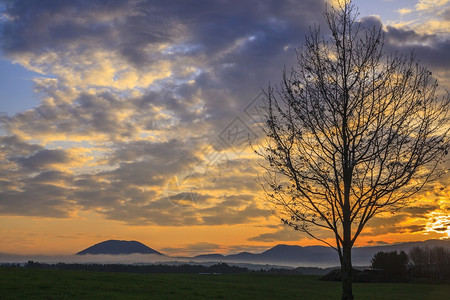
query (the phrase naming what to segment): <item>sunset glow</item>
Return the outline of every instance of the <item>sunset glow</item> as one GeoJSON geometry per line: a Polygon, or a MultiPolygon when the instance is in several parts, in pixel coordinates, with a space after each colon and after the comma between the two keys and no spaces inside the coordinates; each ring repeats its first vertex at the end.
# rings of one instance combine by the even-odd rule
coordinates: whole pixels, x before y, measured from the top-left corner
{"type": "MultiPolygon", "coordinates": [[[[0,1],[0,239],[0,253],[62,255],[72,254],[101,241],[110,239],[137,240],[164,254],[173,255],[193,255],[208,253],[260,252],[278,244],[319,245],[318,241],[284,226],[271,212],[258,181],[264,170],[260,166],[261,160],[249,146],[248,140],[257,141],[265,137],[259,125],[262,120],[257,108],[262,99],[261,90],[281,81],[284,66],[288,69],[296,64],[295,48],[302,44],[310,26],[317,24],[325,27],[322,9],[333,0],[265,1],[196,1],[188,5],[185,1],[49,1],[0,1]]],[[[359,8],[359,21],[364,25],[382,25],[387,40],[386,51],[415,52],[421,63],[429,68],[438,81],[441,94],[450,89],[450,2],[440,0],[358,1],[353,2],[359,8]]],[[[446,174],[410,200],[408,205],[394,214],[388,213],[374,217],[358,239],[356,246],[450,238],[450,174],[446,174]]],[[[333,243],[330,232],[317,230],[317,236],[333,243]]]]}

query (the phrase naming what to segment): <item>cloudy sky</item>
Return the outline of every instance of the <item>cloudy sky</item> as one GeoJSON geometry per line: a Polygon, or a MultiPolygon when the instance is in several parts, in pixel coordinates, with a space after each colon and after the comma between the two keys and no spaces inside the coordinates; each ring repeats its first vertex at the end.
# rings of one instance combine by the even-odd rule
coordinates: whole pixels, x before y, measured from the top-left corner
{"type": "MultiPolygon", "coordinates": [[[[261,138],[256,110],[262,88],[280,81],[283,68],[295,65],[295,48],[301,44],[311,24],[325,24],[322,15],[326,0],[170,1],[148,0],[35,0],[0,1],[0,241],[0,252],[23,254],[71,254],[106,239],[131,239],[138,240],[166,254],[193,254],[208,252],[260,251],[280,243],[303,245],[318,244],[306,236],[283,227],[269,212],[256,179],[262,172],[257,158],[247,146],[246,137],[261,138]]],[[[450,88],[450,0],[360,0],[354,2],[359,8],[361,22],[383,25],[389,50],[403,52],[415,51],[422,64],[428,66],[443,88],[450,88]]],[[[450,237],[450,190],[447,177],[417,197],[398,214],[376,217],[359,239],[358,245],[365,245],[450,237]]]]}

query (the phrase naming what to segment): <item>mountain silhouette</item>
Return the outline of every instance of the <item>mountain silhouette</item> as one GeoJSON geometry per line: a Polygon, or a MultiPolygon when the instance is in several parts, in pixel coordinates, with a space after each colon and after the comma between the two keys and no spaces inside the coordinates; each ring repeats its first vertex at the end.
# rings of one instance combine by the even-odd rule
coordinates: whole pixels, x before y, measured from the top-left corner
{"type": "Polygon", "coordinates": [[[285,264],[291,265],[315,263],[322,264],[336,264],[338,261],[336,252],[331,248],[323,246],[309,246],[305,247],[290,245],[286,245],[280,244],[261,253],[255,253],[243,252],[226,256],[221,260],[232,262],[268,263],[285,264]]]}
{"type": "MultiPolygon", "coordinates": [[[[335,266],[339,265],[339,259],[336,251],[329,247],[325,246],[304,246],[286,245],[280,244],[261,253],[254,253],[244,252],[224,256],[216,254],[210,255],[206,254],[197,256],[192,259],[202,261],[240,262],[262,264],[275,264],[296,266],[300,265],[307,266],[335,266]]],[[[416,242],[409,242],[396,244],[392,244],[380,246],[356,247],[352,248],[352,263],[356,266],[368,266],[374,254],[380,251],[388,252],[393,251],[403,251],[407,252],[414,247],[427,247],[432,248],[436,246],[443,247],[450,250],[450,239],[445,240],[431,240],[416,242]]]]}
{"type": "Polygon", "coordinates": [[[299,246],[285,245],[281,244],[274,247],[260,254],[261,257],[265,259],[271,259],[275,260],[279,262],[290,262],[294,261],[305,262],[305,261],[312,262],[333,262],[337,254],[334,250],[329,247],[321,246],[309,246],[303,247],[299,246]]]}
{"type": "Polygon", "coordinates": [[[75,254],[78,254],[76,255],[95,254],[123,255],[126,254],[154,254],[163,255],[163,254],[139,242],[135,241],[112,240],[108,240],[96,244],[81,251],[75,254]]]}
{"type": "MultiPolygon", "coordinates": [[[[339,265],[339,259],[336,251],[329,247],[325,246],[301,246],[280,244],[260,253],[241,252],[236,254],[224,255],[217,253],[209,254],[207,253],[193,257],[172,257],[175,259],[180,259],[201,262],[216,262],[239,263],[280,265],[296,267],[300,266],[307,267],[330,267],[339,265]]],[[[394,244],[390,244],[381,246],[355,247],[352,250],[352,262],[354,266],[368,266],[374,254],[380,251],[388,252],[393,251],[403,251],[407,252],[412,248],[418,246],[432,248],[436,246],[443,247],[450,250],[450,239],[444,240],[430,240],[418,242],[410,242],[394,244]]],[[[165,256],[165,255],[139,242],[135,241],[108,240],[94,245],[84,250],[77,253],[78,255],[89,254],[108,254],[112,255],[127,254],[154,254],[165,256]]]]}
{"type": "Polygon", "coordinates": [[[225,258],[225,256],[221,254],[204,254],[202,255],[198,255],[193,258],[200,259],[218,259],[220,260],[225,258]]]}

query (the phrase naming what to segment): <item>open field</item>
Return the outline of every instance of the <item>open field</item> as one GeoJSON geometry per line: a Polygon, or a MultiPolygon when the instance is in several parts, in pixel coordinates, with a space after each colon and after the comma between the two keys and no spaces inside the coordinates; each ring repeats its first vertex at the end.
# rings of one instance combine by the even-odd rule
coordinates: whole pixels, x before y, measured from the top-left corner
{"type": "MultiPolygon", "coordinates": [[[[43,270],[0,267],[0,299],[173,299],[324,299],[340,299],[341,286],[339,282],[325,282],[317,280],[318,276],[277,275],[269,274],[204,275],[190,274],[142,274],[120,273],[107,273],[80,271],[43,270]]],[[[438,284],[373,284],[354,283],[354,293],[356,299],[389,299],[428,300],[450,299],[450,285],[438,284]]]]}

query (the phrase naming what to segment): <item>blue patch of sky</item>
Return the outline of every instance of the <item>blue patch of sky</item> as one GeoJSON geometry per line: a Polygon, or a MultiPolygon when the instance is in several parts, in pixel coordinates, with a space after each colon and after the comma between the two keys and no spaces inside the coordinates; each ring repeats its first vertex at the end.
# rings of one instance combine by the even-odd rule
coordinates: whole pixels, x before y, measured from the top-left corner
{"type": "Polygon", "coordinates": [[[33,92],[33,78],[41,75],[39,74],[28,70],[18,64],[15,64],[8,60],[0,57],[0,112],[5,112],[9,115],[13,115],[19,112],[27,110],[37,106],[39,104],[39,100],[33,92]]]}
{"type": "MultiPolygon", "coordinates": [[[[15,64],[10,60],[4,57],[0,57],[0,112],[11,116],[17,113],[31,109],[39,104],[39,100],[33,91],[33,84],[34,86],[33,78],[42,76],[43,75],[28,70],[19,64],[15,64]]],[[[0,3],[0,22],[5,21],[5,16],[3,14],[5,10],[5,3],[0,3]]]]}
{"type": "Polygon", "coordinates": [[[359,0],[353,0],[353,4],[357,6],[361,17],[372,15],[379,15],[383,21],[383,22],[388,23],[403,21],[404,19],[408,19],[413,15],[406,15],[402,16],[399,12],[400,8],[401,9],[407,8],[412,10],[412,14],[414,14],[415,6],[418,1],[414,0],[379,0],[375,1],[359,0]]]}

